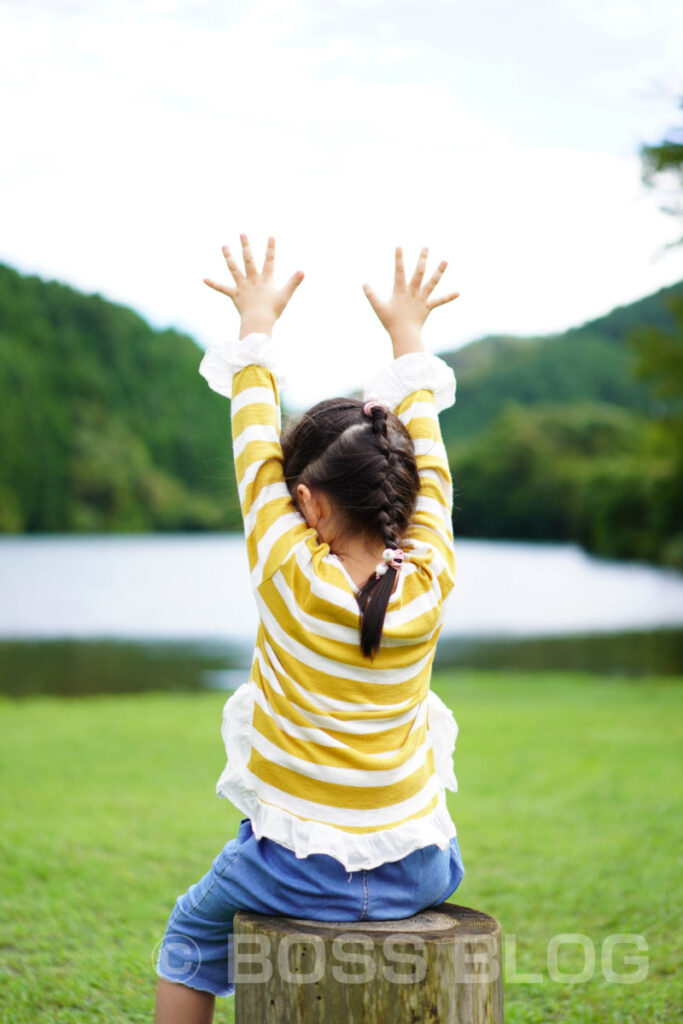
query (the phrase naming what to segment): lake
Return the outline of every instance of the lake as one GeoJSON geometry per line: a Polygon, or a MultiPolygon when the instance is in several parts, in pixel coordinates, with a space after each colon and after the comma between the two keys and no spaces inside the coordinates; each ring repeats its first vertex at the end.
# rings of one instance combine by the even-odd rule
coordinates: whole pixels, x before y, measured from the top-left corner
{"type": "MultiPolygon", "coordinates": [[[[152,687],[187,689],[202,686],[232,687],[244,679],[257,621],[242,538],[238,534],[42,535],[0,537],[0,689],[7,693],[52,692],[62,693],[109,692],[152,687]]],[[[589,556],[576,545],[456,540],[456,586],[449,600],[436,664],[522,668],[572,668],[634,674],[683,672],[683,573],[634,563],[618,563],[589,556]]]]}

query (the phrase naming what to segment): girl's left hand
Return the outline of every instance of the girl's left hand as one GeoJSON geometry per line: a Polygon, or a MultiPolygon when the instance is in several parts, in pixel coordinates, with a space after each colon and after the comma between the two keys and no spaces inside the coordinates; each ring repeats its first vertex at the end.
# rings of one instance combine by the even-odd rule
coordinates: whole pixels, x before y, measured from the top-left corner
{"type": "Polygon", "coordinates": [[[221,248],[235,284],[231,287],[206,278],[203,283],[232,299],[241,317],[240,339],[253,332],[271,334],[274,323],[282,313],[304,276],[303,272],[297,271],[280,290],[276,290],[273,281],[275,249],[275,239],[271,236],[268,240],[264,264],[261,273],[256,268],[247,237],[244,233],[240,236],[245,270],[244,274],[226,245],[221,248]]]}

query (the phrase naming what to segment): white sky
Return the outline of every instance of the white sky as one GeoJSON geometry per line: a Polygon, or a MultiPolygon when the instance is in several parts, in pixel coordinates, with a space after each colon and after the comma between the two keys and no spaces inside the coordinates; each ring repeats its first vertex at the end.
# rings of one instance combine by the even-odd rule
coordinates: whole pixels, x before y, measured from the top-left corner
{"type": "Polygon", "coordinates": [[[489,332],[536,333],[562,330],[683,278],[683,251],[661,251],[679,232],[673,219],[658,211],[663,199],[641,186],[638,144],[658,141],[678,122],[677,97],[682,92],[683,8],[668,0],[298,0],[114,0],[0,0],[0,261],[130,305],[157,326],[176,325],[205,345],[235,333],[238,320],[231,304],[202,285],[202,277],[226,275],[219,246],[239,247],[239,232],[248,232],[259,261],[269,232],[277,237],[280,281],[302,268],[307,276],[276,329],[289,379],[288,402],[299,406],[354,387],[389,359],[388,343],[360,288],[367,279],[383,294],[390,286],[394,245],[403,244],[409,265],[423,243],[431,246],[431,264],[449,259],[442,290],[460,290],[460,299],[433,314],[424,337],[433,351],[457,346],[489,332]]]}

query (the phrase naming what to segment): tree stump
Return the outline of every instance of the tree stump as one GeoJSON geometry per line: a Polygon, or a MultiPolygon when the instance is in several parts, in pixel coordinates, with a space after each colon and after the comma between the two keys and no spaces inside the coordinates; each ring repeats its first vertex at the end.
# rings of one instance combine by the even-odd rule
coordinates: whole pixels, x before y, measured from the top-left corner
{"type": "Polygon", "coordinates": [[[235,1022],[241,1024],[424,1024],[503,1024],[502,946],[500,925],[493,917],[467,907],[445,902],[409,918],[383,921],[329,922],[237,912],[234,921],[235,1022]]]}

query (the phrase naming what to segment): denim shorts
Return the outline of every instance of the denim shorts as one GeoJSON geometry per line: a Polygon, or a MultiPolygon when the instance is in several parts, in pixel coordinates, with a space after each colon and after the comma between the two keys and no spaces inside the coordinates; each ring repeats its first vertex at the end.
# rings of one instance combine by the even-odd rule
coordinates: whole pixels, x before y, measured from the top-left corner
{"type": "Polygon", "coordinates": [[[444,851],[434,844],[414,851],[401,860],[385,863],[377,867],[349,872],[340,861],[324,853],[297,859],[293,851],[268,838],[255,839],[248,817],[240,822],[237,838],[228,842],[206,875],[178,899],[167,924],[157,963],[157,974],[168,980],[223,997],[234,993],[232,953],[234,916],[238,909],[262,914],[328,921],[394,920],[409,917],[428,907],[442,903],[458,888],[465,871],[456,837],[444,851]]]}

